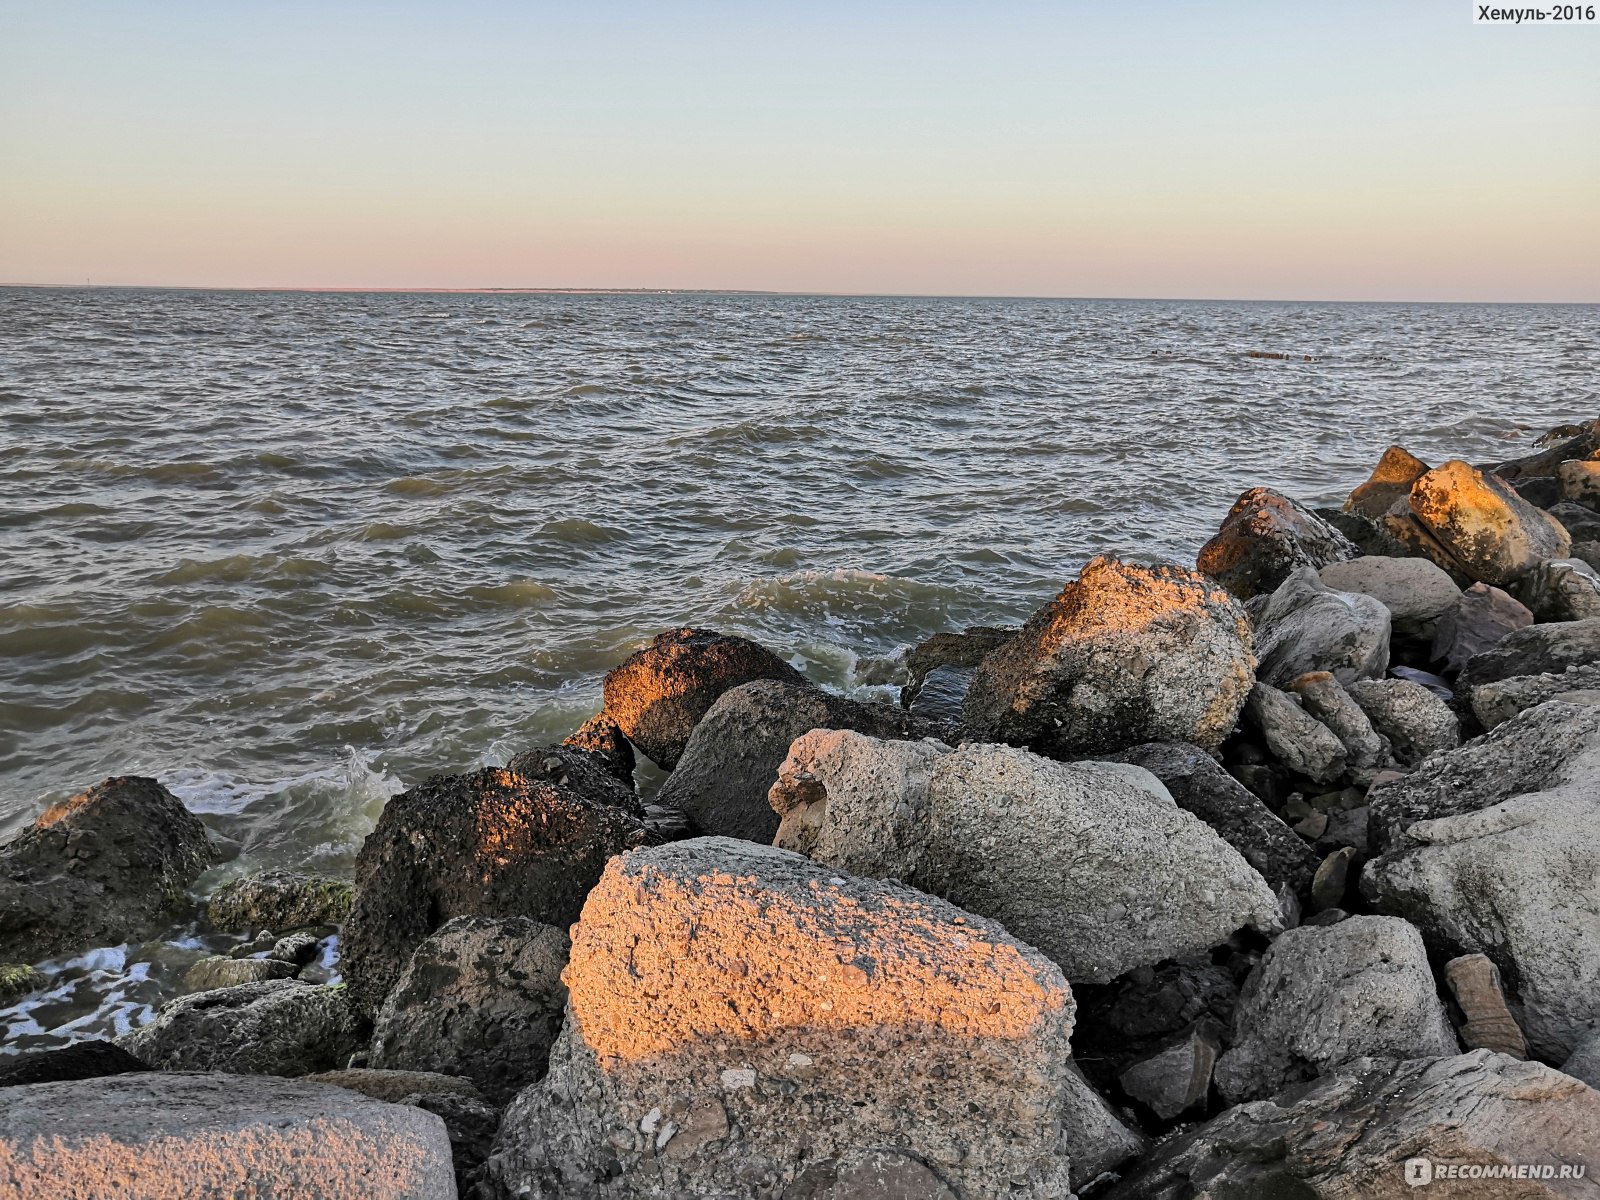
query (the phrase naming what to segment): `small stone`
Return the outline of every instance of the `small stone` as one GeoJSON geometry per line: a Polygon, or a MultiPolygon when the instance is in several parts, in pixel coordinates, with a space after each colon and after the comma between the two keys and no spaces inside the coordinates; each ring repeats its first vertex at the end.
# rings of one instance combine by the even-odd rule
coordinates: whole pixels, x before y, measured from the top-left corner
{"type": "Polygon", "coordinates": [[[321,946],[321,939],[312,933],[301,932],[288,935],[275,942],[270,953],[270,958],[300,966],[307,965],[318,957],[321,946]]]}
{"type": "Polygon", "coordinates": [[[1338,906],[1346,894],[1350,866],[1358,852],[1352,847],[1343,847],[1327,856],[1319,866],[1313,879],[1311,899],[1313,911],[1317,911],[1338,906]]]}
{"type": "Polygon", "coordinates": [[[1321,838],[1328,827],[1329,819],[1328,813],[1321,811],[1313,811],[1294,825],[1294,830],[1304,838],[1311,841],[1315,841],[1321,838]]]}
{"type": "Polygon", "coordinates": [[[1123,1090],[1131,1098],[1143,1104],[1163,1120],[1174,1120],[1183,1113],[1204,1103],[1209,1091],[1213,1069],[1221,1046],[1217,1028],[1207,1024],[1199,1024],[1192,1028],[1181,1041],[1126,1068],[1118,1078],[1123,1090]]]}
{"type": "Polygon", "coordinates": [[[752,1069],[740,1068],[738,1069],[726,1069],[722,1071],[720,1076],[722,1085],[726,1090],[735,1090],[754,1087],[756,1082],[756,1071],[752,1069]]]}
{"type": "Polygon", "coordinates": [[[1469,1049],[1484,1048],[1519,1058],[1527,1058],[1526,1043],[1520,1027],[1507,1006],[1499,970],[1486,955],[1479,953],[1454,958],[1445,965],[1444,973],[1453,994],[1466,1019],[1459,1032],[1463,1044],[1469,1049]]]}

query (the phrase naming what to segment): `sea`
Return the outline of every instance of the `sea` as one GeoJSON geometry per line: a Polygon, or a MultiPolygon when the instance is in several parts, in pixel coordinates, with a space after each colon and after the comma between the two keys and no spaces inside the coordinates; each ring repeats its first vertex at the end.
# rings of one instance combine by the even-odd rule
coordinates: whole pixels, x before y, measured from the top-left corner
{"type": "MultiPolygon", "coordinates": [[[[0,840],[48,806],[112,774],[154,775],[204,819],[228,858],[199,887],[272,865],[346,876],[387,797],[434,774],[468,771],[564,736],[599,708],[602,674],[663,629],[692,624],[759,639],[829,689],[892,698],[897,655],[939,630],[1021,621],[1098,553],[1188,564],[1243,489],[1270,485],[1312,504],[1338,504],[1393,442],[1428,460],[1496,461],[1526,452],[1548,427],[1600,416],[1600,307],[666,294],[388,293],[0,288],[0,840]]],[[[146,1019],[193,959],[216,944],[177,929],[159,943],[107,948],[46,965],[54,989],[0,1011],[0,1044],[14,1050],[116,1032],[146,1019]]]]}

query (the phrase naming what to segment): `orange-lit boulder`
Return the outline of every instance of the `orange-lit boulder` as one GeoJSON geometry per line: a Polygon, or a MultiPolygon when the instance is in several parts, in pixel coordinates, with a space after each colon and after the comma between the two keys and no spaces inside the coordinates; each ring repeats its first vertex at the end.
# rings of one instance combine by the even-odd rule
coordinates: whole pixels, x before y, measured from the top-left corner
{"type": "Polygon", "coordinates": [[[847,878],[789,852],[725,838],[702,838],[630,853],[610,863],[574,932],[567,1019],[545,1080],[523,1092],[507,1111],[487,1172],[504,1194],[535,1197],[935,1195],[1053,1197],[1069,1194],[1069,1147],[1092,1125],[1116,1143],[1107,1163],[1135,1152],[1140,1143],[1095,1100],[1069,1064],[1072,994],[1056,966],[995,924],[899,884],[847,878]],[[852,1191],[874,1178],[879,1190],[852,1191]]]}
{"type": "Polygon", "coordinates": [[[1558,521],[1521,498],[1510,485],[1459,460],[1452,460],[1418,478],[1410,491],[1410,512],[1449,555],[1449,561],[1439,563],[1448,569],[1453,563],[1474,579],[1499,587],[1518,580],[1544,560],[1566,558],[1572,540],[1558,521]]]}
{"type": "Polygon", "coordinates": [[[1079,756],[1154,741],[1182,741],[1213,749],[1230,733],[1255,677],[1248,617],[1233,596],[1203,576],[1177,566],[1141,566],[1102,555],[1085,565],[1078,578],[1030,618],[1018,636],[983,658],[962,708],[965,722],[978,738],[1028,746],[1060,757],[1079,756]]]}
{"type": "Polygon", "coordinates": [[[1380,523],[1397,503],[1408,498],[1413,483],[1430,469],[1427,465],[1399,445],[1391,445],[1384,453],[1368,480],[1353,490],[1344,503],[1342,510],[1380,523]]]}
{"type": "Polygon", "coordinates": [[[1342,533],[1294,500],[1268,488],[1256,487],[1244,492],[1233,505],[1218,532],[1199,551],[1196,568],[1242,599],[1273,591],[1291,571],[1303,566],[1320,567],[1357,556],[1358,550],[1342,533]]]}
{"type": "Polygon", "coordinates": [[[357,1009],[369,1017],[377,1010],[419,942],[456,916],[523,917],[563,927],[577,918],[585,898],[611,856],[645,839],[641,817],[620,808],[597,802],[566,787],[494,768],[467,775],[436,777],[389,800],[356,863],[355,896],[344,932],[342,967],[357,1009]]]}
{"type": "Polygon", "coordinates": [[[33,962],[52,955],[142,938],[174,920],[188,905],[187,888],[217,856],[201,821],[154,778],[114,777],[48,809],[0,851],[0,961],[33,962]]]}
{"type": "Polygon", "coordinates": [[[748,639],[692,628],[665,631],[606,675],[603,684],[606,717],[615,722],[631,743],[658,765],[670,770],[680,757],[695,725],[726,690],[762,678],[800,684],[806,682],[800,673],[769,650],[748,639]]]}

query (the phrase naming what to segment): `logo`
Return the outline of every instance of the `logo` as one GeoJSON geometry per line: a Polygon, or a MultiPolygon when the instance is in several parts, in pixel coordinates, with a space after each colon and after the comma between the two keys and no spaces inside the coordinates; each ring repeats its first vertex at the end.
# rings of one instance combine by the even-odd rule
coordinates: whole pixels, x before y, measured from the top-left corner
{"type": "Polygon", "coordinates": [[[1404,1164],[1405,1182],[1412,1187],[1426,1186],[1432,1182],[1434,1172],[1431,1160],[1419,1157],[1406,1160],[1404,1164]]]}

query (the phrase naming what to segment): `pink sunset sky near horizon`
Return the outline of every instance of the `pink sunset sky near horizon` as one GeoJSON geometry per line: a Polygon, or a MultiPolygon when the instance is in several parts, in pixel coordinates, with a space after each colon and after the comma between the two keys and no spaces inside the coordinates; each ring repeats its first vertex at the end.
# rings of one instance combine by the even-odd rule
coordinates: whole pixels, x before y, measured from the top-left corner
{"type": "Polygon", "coordinates": [[[0,283],[352,288],[663,288],[930,294],[1600,302],[1600,25],[1527,28],[1473,25],[1468,3],[1199,4],[601,3],[583,7],[503,2],[225,5],[64,0],[46,6],[4,2],[0,63],[0,283]]]}

